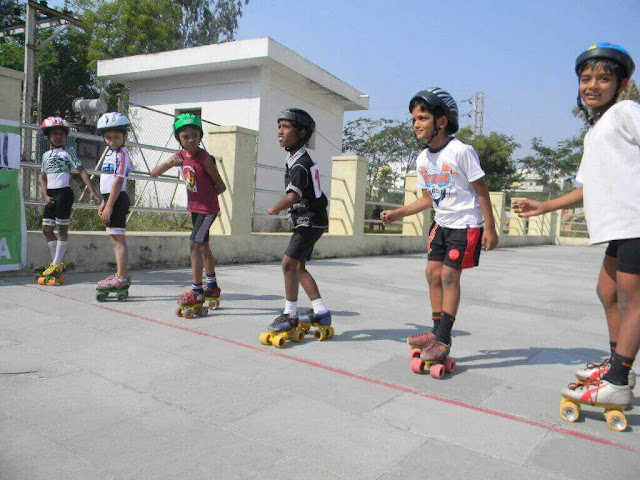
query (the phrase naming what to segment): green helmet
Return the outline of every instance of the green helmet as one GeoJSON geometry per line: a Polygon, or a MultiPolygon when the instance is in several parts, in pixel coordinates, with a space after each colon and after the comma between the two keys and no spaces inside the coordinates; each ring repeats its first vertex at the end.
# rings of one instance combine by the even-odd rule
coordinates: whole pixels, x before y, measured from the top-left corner
{"type": "Polygon", "coordinates": [[[201,137],[203,137],[203,133],[202,122],[199,118],[192,114],[188,113],[183,113],[176,116],[173,127],[174,129],[174,133],[176,140],[180,141],[178,135],[180,130],[185,127],[190,126],[195,128],[200,131],[201,137]]]}

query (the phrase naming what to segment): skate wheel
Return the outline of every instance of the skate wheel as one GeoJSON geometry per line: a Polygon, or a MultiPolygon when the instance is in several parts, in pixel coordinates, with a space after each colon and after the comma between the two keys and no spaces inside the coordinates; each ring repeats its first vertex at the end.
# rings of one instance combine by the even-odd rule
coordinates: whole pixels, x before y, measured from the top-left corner
{"type": "Polygon", "coordinates": [[[46,283],[50,286],[56,286],[57,284],[57,282],[55,278],[52,278],[46,283]]]}
{"type": "Polygon", "coordinates": [[[419,348],[413,348],[410,353],[410,357],[413,358],[418,358],[420,357],[421,349],[419,348]]]}
{"type": "Polygon", "coordinates": [[[179,306],[176,310],[176,315],[179,317],[183,317],[183,307],[179,306]]]}
{"type": "Polygon", "coordinates": [[[200,307],[197,312],[200,317],[203,317],[207,315],[208,313],[208,308],[206,307],[200,307]]]}
{"type": "Polygon", "coordinates": [[[326,338],[332,338],[334,335],[335,331],[333,327],[331,326],[329,326],[328,329],[328,337],[326,338]]]}
{"type": "Polygon", "coordinates": [[[271,336],[272,336],[271,332],[263,332],[265,333],[261,333],[259,339],[262,345],[271,345],[271,336]]]}
{"type": "Polygon", "coordinates": [[[128,292],[119,292],[116,297],[118,301],[126,301],[128,297],[128,292]]]}
{"type": "Polygon", "coordinates": [[[60,275],[62,276],[58,277],[57,282],[59,284],[63,284],[66,279],[66,275],[60,275]]]}
{"type": "Polygon", "coordinates": [[[444,377],[445,369],[444,365],[440,364],[436,364],[431,366],[429,372],[431,376],[432,377],[436,379],[441,379],[444,377]]]}
{"type": "Polygon", "coordinates": [[[423,374],[424,372],[424,360],[422,359],[418,356],[419,357],[413,357],[412,361],[411,362],[411,369],[414,373],[423,374]]]}
{"type": "Polygon", "coordinates": [[[45,278],[43,277],[39,277],[38,280],[38,284],[41,285],[45,285],[45,278]]]}
{"type": "Polygon", "coordinates": [[[276,335],[271,338],[271,343],[274,347],[278,348],[282,348],[285,346],[286,342],[286,335],[284,334],[278,334],[280,335],[276,335]]]}
{"type": "Polygon", "coordinates": [[[302,323],[302,321],[299,325],[300,329],[302,330],[304,334],[308,333],[311,327],[312,326],[308,323],[302,323]]]}
{"type": "Polygon", "coordinates": [[[579,419],[580,413],[580,409],[579,405],[571,401],[563,400],[561,403],[561,416],[564,421],[572,423],[575,422],[579,419]]]}
{"type": "Polygon", "coordinates": [[[108,296],[108,294],[104,292],[98,292],[96,295],[96,300],[99,302],[104,302],[108,296]]]}
{"type": "Polygon", "coordinates": [[[325,328],[321,327],[317,327],[317,329],[314,333],[314,337],[319,341],[323,341],[328,338],[327,337],[327,332],[325,328]]]}
{"type": "Polygon", "coordinates": [[[188,308],[182,313],[184,314],[184,318],[189,319],[193,318],[195,316],[195,312],[193,308],[188,308]]]}
{"type": "Polygon", "coordinates": [[[627,429],[628,424],[627,420],[625,416],[621,411],[615,410],[605,411],[604,415],[608,425],[613,431],[621,432],[627,429]]]}
{"type": "Polygon", "coordinates": [[[456,365],[456,360],[450,357],[448,357],[444,362],[444,366],[446,374],[447,373],[452,373],[456,365]]]}
{"type": "Polygon", "coordinates": [[[294,342],[299,343],[303,342],[304,340],[304,332],[301,330],[294,330],[291,334],[291,338],[294,342]]]}
{"type": "Polygon", "coordinates": [[[209,308],[212,308],[210,309],[215,310],[219,308],[220,302],[219,300],[212,300],[210,301],[209,302],[209,308]]]}

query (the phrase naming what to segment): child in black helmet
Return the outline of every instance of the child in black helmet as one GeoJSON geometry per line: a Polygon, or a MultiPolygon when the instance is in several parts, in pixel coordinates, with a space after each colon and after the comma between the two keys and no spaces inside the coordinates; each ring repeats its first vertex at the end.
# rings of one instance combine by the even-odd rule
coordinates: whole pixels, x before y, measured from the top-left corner
{"type": "Polygon", "coordinates": [[[428,261],[426,271],[434,325],[431,330],[408,338],[409,345],[422,349],[421,356],[426,362],[442,362],[448,357],[451,344],[451,332],[460,300],[460,280],[462,269],[478,266],[481,247],[487,250],[494,249],[498,242],[489,194],[477,154],[471,146],[462,143],[452,135],[458,130],[458,112],[456,103],[449,93],[440,88],[434,87],[418,92],[410,101],[409,110],[413,117],[414,133],[419,141],[427,144],[417,159],[418,186],[423,190],[423,197],[411,204],[397,209],[383,211],[380,216],[386,224],[420,212],[432,207],[435,209],[435,218],[430,230],[428,241],[428,261]]]}
{"type": "Polygon", "coordinates": [[[600,43],[590,47],[577,58],[575,68],[579,81],[578,104],[591,126],[584,139],[584,152],[576,179],[583,186],[561,197],[545,202],[522,200],[514,204],[514,211],[524,217],[538,215],[584,202],[586,218],[591,244],[608,243],[598,280],[597,292],[604,308],[609,330],[611,356],[601,363],[589,365],[576,373],[579,381],[563,391],[563,396],[571,401],[589,398],[595,402],[626,407],[632,405],[635,374],[631,368],[640,345],[640,105],[632,101],[618,101],[620,92],[626,88],[635,68],[631,55],[621,46],[608,43],[600,43]]]}
{"type": "Polygon", "coordinates": [[[297,303],[300,283],[311,301],[313,309],[305,313],[305,321],[325,327],[331,326],[331,314],[325,306],[313,277],[306,269],[306,262],[311,259],[314,245],[328,228],[327,199],[320,186],[320,176],[318,165],[314,163],[305,148],[315,129],[315,122],[305,110],[290,108],[281,112],[278,118],[278,139],[280,144],[288,153],[285,176],[285,196],[268,210],[269,215],[277,215],[284,210],[288,210],[290,226],[294,231],[282,261],[285,284],[286,301],[283,313],[275,319],[269,327],[270,332],[288,331],[298,326],[297,303]]]}

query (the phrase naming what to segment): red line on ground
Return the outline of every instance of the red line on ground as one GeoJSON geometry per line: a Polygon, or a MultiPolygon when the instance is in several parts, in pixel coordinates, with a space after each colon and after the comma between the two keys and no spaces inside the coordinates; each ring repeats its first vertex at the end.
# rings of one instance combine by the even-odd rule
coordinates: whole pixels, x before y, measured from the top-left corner
{"type": "Polygon", "coordinates": [[[44,289],[29,285],[24,285],[58,297],[105,310],[194,334],[214,339],[265,354],[283,358],[344,376],[357,379],[365,382],[447,404],[532,426],[599,444],[606,445],[636,453],[640,453],[640,449],[627,445],[592,435],[575,431],[570,429],[525,418],[499,411],[477,406],[460,401],[427,393],[408,387],[365,376],[352,372],[296,357],[288,354],[248,344],[220,336],[169,323],[149,317],[116,309],[105,305],[101,305],[61,294],[49,289],[44,289]]]}

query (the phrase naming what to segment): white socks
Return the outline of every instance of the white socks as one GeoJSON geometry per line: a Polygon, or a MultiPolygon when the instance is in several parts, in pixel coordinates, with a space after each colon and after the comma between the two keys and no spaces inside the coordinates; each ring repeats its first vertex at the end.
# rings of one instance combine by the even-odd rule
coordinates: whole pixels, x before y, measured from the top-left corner
{"type": "Polygon", "coordinates": [[[297,301],[291,302],[287,300],[285,302],[285,308],[283,314],[288,314],[292,317],[297,317],[297,301]]]}
{"type": "Polygon", "coordinates": [[[57,246],[57,240],[53,241],[47,242],[48,248],[49,248],[52,260],[52,263],[55,263],[55,259],[57,246]]]}
{"type": "Polygon", "coordinates": [[[313,300],[311,302],[314,313],[315,314],[322,314],[327,312],[328,311],[326,307],[322,298],[317,298],[319,299],[313,300]]]}
{"type": "Polygon", "coordinates": [[[57,240],[57,246],[53,263],[57,265],[61,265],[62,263],[63,258],[67,248],[68,242],[66,241],[61,241],[57,240]]]}

